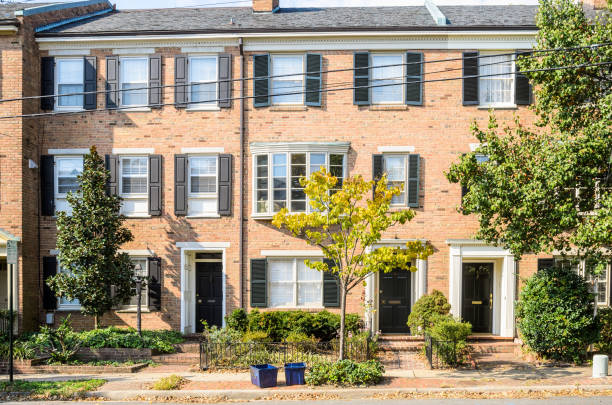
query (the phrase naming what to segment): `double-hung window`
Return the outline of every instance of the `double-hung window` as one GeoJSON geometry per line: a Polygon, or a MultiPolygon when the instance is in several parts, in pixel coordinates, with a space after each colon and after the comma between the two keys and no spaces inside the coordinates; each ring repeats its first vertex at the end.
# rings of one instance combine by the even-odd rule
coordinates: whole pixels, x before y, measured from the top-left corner
{"type": "Polygon", "coordinates": [[[127,216],[142,216],[148,214],[148,156],[120,156],[120,195],[124,200],[122,204],[122,213],[127,216]]]}
{"type": "Polygon", "coordinates": [[[570,257],[563,259],[557,259],[555,264],[571,269],[577,273],[583,275],[586,279],[590,286],[591,291],[596,295],[598,305],[603,306],[611,305],[610,298],[610,283],[611,263],[607,264],[601,273],[595,276],[593,273],[594,269],[592,265],[585,260],[580,260],[570,257]]]}
{"type": "Polygon", "coordinates": [[[218,65],[218,60],[217,56],[193,56],[189,58],[189,100],[192,105],[199,106],[216,106],[218,97],[217,91],[218,65]]]}
{"type": "Polygon", "coordinates": [[[304,89],[304,55],[271,55],[271,62],[272,66],[271,71],[271,87],[270,92],[272,95],[272,104],[304,104],[304,99],[302,93],[304,89]],[[296,93],[294,94],[286,94],[288,93],[296,93]]]}
{"type": "Polygon", "coordinates": [[[511,107],[515,105],[515,74],[514,55],[510,54],[506,55],[500,55],[499,52],[481,52],[479,60],[479,73],[481,76],[479,79],[479,96],[480,104],[484,106],[502,107],[506,106],[511,107]]]}
{"type": "Polygon", "coordinates": [[[149,75],[148,71],[149,59],[145,57],[125,57],[120,59],[120,78],[121,82],[120,87],[120,104],[123,106],[148,106],[148,92],[147,88],[149,84],[148,79],[149,75]]]}
{"type": "MultiPolygon", "coordinates": [[[[64,297],[60,296],[58,299],[58,309],[68,311],[72,310],[73,311],[80,310],[81,306],[78,299],[70,300],[64,297]]],[[[65,269],[59,264],[58,260],[58,273],[65,273],[70,274],[72,273],[65,269]]]]}
{"type": "Polygon", "coordinates": [[[293,308],[304,307],[316,308],[322,306],[323,282],[323,273],[308,267],[304,262],[304,258],[290,258],[286,259],[270,259],[268,262],[268,275],[269,291],[268,306],[272,308],[293,308]]]}
{"type": "Polygon", "coordinates": [[[55,188],[54,192],[55,198],[55,205],[56,211],[65,211],[70,213],[71,209],[67,201],[67,196],[70,192],[74,193],[79,191],[80,185],[77,177],[83,172],[83,158],[80,156],[71,156],[67,157],[59,156],[55,156],[55,188]]]}
{"type": "Polygon", "coordinates": [[[188,209],[188,216],[194,216],[211,215],[217,213],[217,203],[218,197],[217,193],[218,165],[218,158],[216,155],[202,156],[194,155],[196,156],[189,156],[188,165],[188,196],[189,200],[188,209]]]}
{"type": "Polygon", "coordinates": [[[371,72],[372,78],[371,87],[372,104],[402,104],[404,101],[404,54],[378,54],[372,53],[370,57],[372,67],[371,72]]]}
{"type": "Polygon", "coordinates": [[[300,182],[300,178],[309,176],[324,167],[333,175],[338,178],[337,189],[341,189],[343,180],[346,176],[345,171],[346,154],[342,153],[322,152],[287,152],[277,153],[271,152],[254,155],[255,173],[255,214],[266,215],[271,215],[279,211],[283,208],[287,208],[292,212],[308,212],[312,210],[300,182]]]}
{"type": "Polygon", "coordinates": [[[58,58],[55,60],[56,66],[55,94],[60,95],[56,99],[55,107],[57,110],[68,109],[83,109],[83,94],[74,94],[84,92],[84,61],[82,57],[80,58],[58,58]],[[60,96],[63,94],[71,94],[73,95],[60,96]]]}
{"type": "MultiPolygon", "coordinates": [[[[148,276],[148,261],[146,257],[132,257],[131,260],[134,267],[134,274],[135,278],[140,277],[144,278],[148,276]]],[[[134,291],[134,295],[130,297],[129,301],[124,305],[123,304],[122,309],[127,310],[137,309],[138,300],[137,293],[138,292],[134,291]]],[[[141,293],[141,308],[148,308],[148,287],[143,287],[141,293]]]]}

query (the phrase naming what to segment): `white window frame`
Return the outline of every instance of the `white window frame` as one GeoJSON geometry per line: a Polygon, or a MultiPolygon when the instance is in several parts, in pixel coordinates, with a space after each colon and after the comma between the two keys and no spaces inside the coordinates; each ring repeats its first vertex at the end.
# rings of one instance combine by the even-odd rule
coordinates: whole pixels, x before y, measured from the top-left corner
{"type": "MultiPolygon", "coordinates": [[[[305,308],[316,309],[320,309],[324,307],[323,303],[324,287],[324,276],[323,272],[319,272],[320,274],[321,295],[319,304],[313,305],[298,305],[298,295],[300,282],[297,278],[298,274],[297,262],[306,260],[308,259],[312,261],[321,261],[321,258],[295,257],[280,257],[276,258],[267,258],[268,263],[273,262],[287,262],[292,261],[292,268],[293,276],[292,281],[275,282],[278,284],[285,284],[290,285],[293,290],[293,303],[288,306],[272,306],[270,303],[270,293],[268,297],[267,307],[275,309],[305,308]]],[[[271,287],[274,282],[270,281],[269,272],[266,276],[267,282],[267,291],[272,291],[271,287]]],[[[304,283],[317,283],[317,281],[305,281],[304,283]]]]}
{"type": "MultiPolygon", "coordinates": [[[[143,288],[142,292],[141,311],[144,312],[149,312],[148,307],[149,301],[148,303],[149,298],[148,296],[149,288],[148,284],[143,288]]],[[[145,264],[145,273],[148,277],[149,273],[149,256],[130,256],[130,260],[144,260],[145,264]]],[[[125,304],[119,306],[119,311],[126,312],[133,312],[137,311],[137,305],[125,304]]]]}
{"type": "Polygon", "coordinates": [[[84,78],[84,74],[80,79],[80,83],[59,83],[59,64],[63,61],[80,61],[83,67],[83,71],[85,69],[84,58],[82,57],[63,57],[59,58],[57,57],[53,59],[55,64],[54,73],[54,94],[58,96],[54,98],[54,110],[61,111],[79,111],[85,109],[83,107],[85,95],[82,95],[83,101],[80,105],[62,106],[59,105],[60,98],[59,95],[59,84],[81,84],[83,88],[80,92],[84,92],[85,87],[84,78]]]}
{"type": "Polygon", "coordinates": [[[218,54],[193,54],[188,56],[187,76],[189,89],[188,94],[189,105],[188,108],[193,109],[203,109],[210,108],[214,109],[218,107],[219,101],[219,88],[218,84],[219,78],[219,63],[218,54]],[[192,82],[191,73],[192,60],[200,58],[213,58],[215,61],[215,71],[214,80],[201,82],[192,82]],[[208,83],[215,83],[215,94],[214,101],[210,102],[192,102],[192,84],[205,84],[208,83]]]}
{"type": "MultiPolygon", "coordinates": [[[[188,210],[192,206],[191,201],[196,200],[202,200],[207,199],[215,201],[217,207],[219,195],[218,197],[219,167],[219,154],[188,154],[187,173],[187,183],[188,191],[187,195],[188,199],[188,210]],[[201,158],[203,157],[211,157],[215,159],[215,191],[212,193],[193,193],[191,190],[192,175],[191,177],[191,163],[193,158],[201,158]]],[[[188,217],[218,217],[218,212],[215,207],[215,210],[210,212],[188,213],[188,217]]]]}
{"type": "MultiPolygon", "coordinates": [[[[555,261],[559,263],[563,266],[565,262],[570,262],[576,265],[576,268],[572,264],[571,268],[576,271],[586,279],[590,286],[594,286],[593,280],[593,276],[589,273],[588,275],[586,272],[586,259],[581,259],[579,260],[574,257],[568,256],[570,257],[555,257],[555,261]]],[[[610,301],[610,294],[611,278],[612,266],[609,261],[606,265],[606,271],[605,280],[600,280],[598,277],[598,283],[603,283],[605,286],[605,301],[597,301],[598,307],[604,307],[612,305],[610,301]]],[[[590,289],[592,293],[595,293],[594,289],[590,289]]],[[[598,293],[600,292],[598,286],[598,293]]]]}
{"type": "Polygon", "coordinates": [[[305,97],[303,91],[305,88],[306,79],[305,75],[306,71],[306,54],[288,54],[270,54],[270,66],[269,68],[270,76],[274,76],[274,59],[286,57],[301,57],[302,61],[302,68],[301,72],[295,74],[301,78],[301,89],[290,87],[292,88],[285,88],[281,87],[280,91],[275,91],[273,84],[274,80],[283,82],[284,81],[297,81],[295,80],[290,80],[293,76],[280,77],[276,78],[272,77],[270,79],[270,101],[271,105],[305,105],[305,97]],[[302,92],[298,95],[302,98],[297,102],[275,102],[274,100],[276,92],[279,94],[297,92],[302,92]]]}
{"type": "MultiPolygon", "coordinates": [[[[57,310],[60,311],[77,311],[81,310],[82,307],[80,303],[76,304],[72,303],[62,303],[62,298],[59,296],[57,296],[57,310]]],[[[67,273],[62,267],[58,258],[57,263],[57,274],[63,273],[67,273]]],[[[69,302],[78,301],[78,299],[77,298],[76,300],[71,301],[69,302]]]]}
{"type": "Polygon", "coordinates": [[[149,58],[145,56],[123,56],[119,58],[119,80],[118,87],[119,107],[133,107],[135,108],[148,107],[149,93],[149,58]],[[122,74],[122,68],[124,60],[141,60],[145,61],[145,82],[124,82],[124,76],[126,76],[122,74]],[[142,83],[142,86],[137,86],[140,87],[145,88],[146,95],[144,104],[124,104],[124,97],[123,84],[126,83],[142,83]]]}
{"type": "Polygon", "coordinates": [[[59,193],[59,175],[58,160],[81,160],[81,175],[83,170],[84,158],[82,155],[54,155],[54,191],[55,207],[58,207],[58,201],[65,201],[67,198],[67,193],[59,193]]]}
{"type": "MultiPolygon", "coordinates": [[[[406,93],[405,89],[406,65],[406,57],[405,53],[389,52],[376,52],[374,53],[370,53],[369,60],[369,66],[374,66],[373,58],[377,56],[400,56],[401,60],[401,64],[402,76],[398,79],[392,78],[387,80],[398,80],[402,83],[396,87],[400,87],[401,99],[400,101],[388,101],[384,100],[375,103],[372,91],[376,88],[372,87],[369,89],[370,93],[371,103],[373,105],[401,105],[405,104],[406,93]]],[[[373,74],[375,68],[372,68],[370,72],[370,85],[372,85],[374,81],[373,74]]],[[[380,89],[389,89],[397,86],[386,86],[384,87],[377,87],[380,89]]],[[[384,80],[386,79],[378,79],[380,80],[384,80]]]]}
{"type": "Polygon", "coordinates": [[[286,206],[291,213],[311,213],[312,209],[306,196],[306,206],[305,211],[293,211],[291,205],[291,154],[306,154],[306,177],[310,177],[311,154],[325,154],[325,166],[329,171],[330,165],[330,155],[343,155],[343,180],[347,179],[347,162],[348,156],[346,152],[326,151],[298,150],[292,150],[287,152],[283,151],[276,152],[276,151],[253,153],[253,217],[268,217],[272,216],[279,211],[274,211],[273,186],[273,155],[279,154],[284,154],[286,157],[286,206]],[[262,155],[268,155],[268,203],[266,212],[257,212],[257,158],[262,155]]]}
{"type": "MultiPolygon", "coordinates": [[[[516,108],[515,90],[516,82],[516,77],[514,73],[516,70],[515,55],[510,55],[511,71],[508,75],[511,82],[512,83],[510,92],[511,94],[511,102],[508,103],[498,102],[487,103],[483,101],[482,88],[483,90],[483,81],[506,80],[500,76],[479,77],[478,90],[479,107],[486,108],[516,108]]],[[[482,65],[493,63],[491,58],[485,57],[488,56],[498,55],[504,53],[509,53],[512,51],[504,50],[498,50],[494,51],[484,51],[480,52],[478,60],[478,74],[483,75],[482,65]]],[[[493,66],[500,66],[498,65],[490,65],[493,66]]]]}
{"type": "MultiPolygon", "coordinates": [[[[148,155],[135,154],[118,155],[119,163],[119,169],[118,194],[125,200],[146,200],[147,206],[148,204],[149,192],[148,194],[150,171],[148,155]],[[130,158],[145,158],[147,166],[146,178],[147,184],[145,193],[133,193],[127,194],[123,193],[123,160],[130,158]]],[[[124,203],[121,206],[121,213],[127,217],[149,217],[148,210],[141,212],[126,212],[124,208],[124,203]]]]}
{"type": "Polygon", "coordinates": [[[391,203],[390,206],[393,207],[407,207],[408,203],[407,198],[408,172],[408,168],[409,154],[399,153],[383,153],[383,172],[387,174],[386,161],[387,158],[402,158],[404,161],[404,175],[402,192],[404,201],[401,203],[391,203]]]}

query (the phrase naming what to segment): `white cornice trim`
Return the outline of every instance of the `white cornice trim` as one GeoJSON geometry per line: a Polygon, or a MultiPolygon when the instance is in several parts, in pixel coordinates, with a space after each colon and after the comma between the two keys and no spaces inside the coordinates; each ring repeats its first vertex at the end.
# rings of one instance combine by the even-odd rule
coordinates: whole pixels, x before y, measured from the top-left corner
{"type": "Polygon", "coordinates": [[[18,27],[14,25],[0,25],[0,33],[5,34],[5,33],[12,34],[18,32],[18,27]]]}
{"type": "Polygon", "coordinates": [[[113,54],[118,55],[132,55],[139,54],[137,55],[146,54],[154,54],[155,52],[155,48],[154,48],[129,47],[131,48],[116,48],[112,50],[113,54]]]}
{"type": "Polygon", "coordinates": [[[264,257],[320,257],[324,256],[322,250],[261,250],[260,255],[264,257]]]}
{"type": "Polygon", "coordinates": [[[472,246],[476,245],[489,246],[493,246],[482,240],[468,239],[448,239],[444,242],[447,243],[445,244],[458,246],[468,245],[472,246]]]}
{"type": "Polygon", "coordinates": [[[79,56],[90,55],[91,51],[90,49],[58,49],[54,50],[50,50],[49,52],[49,56],[79,56]]]}
{"type": "Polygon", "coordinates": [[[413,146],[380,146],[377,148],[379,153],[411,153],[415,151],[415,147],[413,146]]]}
{"type": "Polygon", "coordinates": [[[216,153],[224,153],[224,147],[183,147],[185,148],[181,148],[181,153],[186,154],[202,154],[211,153],[209,154],[216,153]]]}
{"type": "Polygon", "coordinates": [[[321,152],[345,154],[349,152],[350,142],[331,142],[327,143],[305,142],[283,142],[279,143],[265,142],[250,143],[250,151],[252,154],[274,152],[321,152]]]}
{"type": "Polygon", "coordinates": [[[85,155],[89,153],[89,149],[85,148],[79,149],[81,148],[76,148],[72,149],[49,149],[48,152],[49,155],[85,155]]]}
{"type": "Polygon", "coordinates": [[[229,248],[230,246],[230,242],[177,242],[176,245],[178,248],[191,249],[199,249],[197,248],[207,249],[216,248],[214,249],[229,248]]]}
{"type": "Polygon", "coordinates": [[[131,154],[138,154],[142,155],[149,154],[154,154],[156,149],[152,148],[113,148],[112,150],[112,154],[122,155],[131,154]]]}
{"type": "Polygon", "coordinates": [[[225,48],[221,46],[189,46],[185,47],[181,47],[181,53],[189,54],[194,53],[217,53],[224,52],[225,48]]]}

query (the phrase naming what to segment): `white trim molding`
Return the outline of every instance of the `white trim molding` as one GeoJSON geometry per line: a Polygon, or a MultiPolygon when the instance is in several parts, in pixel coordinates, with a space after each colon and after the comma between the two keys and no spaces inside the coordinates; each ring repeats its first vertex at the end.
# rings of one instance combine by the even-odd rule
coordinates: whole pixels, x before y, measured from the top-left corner
{"type": "Polygon", "coordinates": [[[290,258],[301,257],[323,257],[324,255],[321,250],[261,250],[260,255],[264,257],[286,257],[290,258]]]}
{"type": "Polygon", "coordinates": [[[133,48],[116,48],[111,51],[115,55],[141,55],[145,54],[146,55],[155,53],[155,48],[146,48],[137,47],[133,48]]]}
{"type": "Polygon", "coordinates": [[[48,149],[48,154],[51,155],[84,155],[89,154],[90,150],[86,148],[76,148],[72,149],[48,149]]]}
{"type": "Polygon", "coordinates": [[[91,51],[90,49],[59,49],[57,50],[50,50],[48,54],[50,55],[48,56],[83,56],[90,55],[91,51]]]}
{"type": "Polygon", "coordinates": [[[191,250],[196,249],[215,249],[230,248],[230,242],[177,242],[176,245],[178,248],[191,250]]]}
{"type": "Polygon", "coordinates": [[[154,148],[113,148],[112,150],[112,154],[123,155],[133,154],[142,155],[147,155],[156,153],[154,148]]]}
{"type": "Polygon", "coordinates": [[[225,48],[222,46],[218,46],[210,45],[208,46],[186,46],[181,48],[181,53],[189,54],[196,53],[220,53],[225,51],[225,48]]]}
{"type": "Polygon", "coordinates": [[[377,149],[379,153],[412,153],[416,150],[414,146],[378,146],[378,148],[377,149]]]}
{"type": "Polygon", "coordinates": [[[350,146],[350,142],[254,142],[250,144],[250,151],[252,154],[276,152],[323,152],[335,154],[347,154],[350,146]]]}
{"type": "Polygon", "coordinates": [[[155,256],[155,252],[149,249],[139,249],[141,250],[135,249],[128,249],[126,250],[119,250],[119,253],[125,253],[129,255],[130,256],[135,256],[146,257],[155,256]]]}
{"type": "Polygon", "coordinates": [[[185,147],[181,148],[181,153],[184,154],[211,154],[224,153],[225,150],[224,147],[185,147]]]}

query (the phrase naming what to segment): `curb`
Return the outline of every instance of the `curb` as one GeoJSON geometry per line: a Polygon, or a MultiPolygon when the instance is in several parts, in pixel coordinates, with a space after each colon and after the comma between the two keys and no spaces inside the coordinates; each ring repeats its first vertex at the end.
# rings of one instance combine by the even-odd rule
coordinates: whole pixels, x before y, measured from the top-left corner
{"type": "Polygon", "coordinates": [[[339,388],[323,389],[302,389],[280,390],[251,389],[247,390],[168,390],[164,391],[142,390],[108,391],[92,391],[85,393],[87,397],[117,401],[122,400],[154,398],[162,397],[166,399],[199,398],[222,398],[228,400],[257,400],[282,396],[294,396],[304,400],[309,397],[332,396],[339,396],[343,399],[361,399],[370,398],[376,395],[409,393],[414,394],[460,393],[507,392],[521,393],[546,391],[551,392],[558,392],[576,389],[588,391],[612,390],[612,384],[590,385],[554,385],[550,386],[540,385],[532,387],[500,386],[487,386],[456,388],[355,388],[343,389],[339,388]]]}

